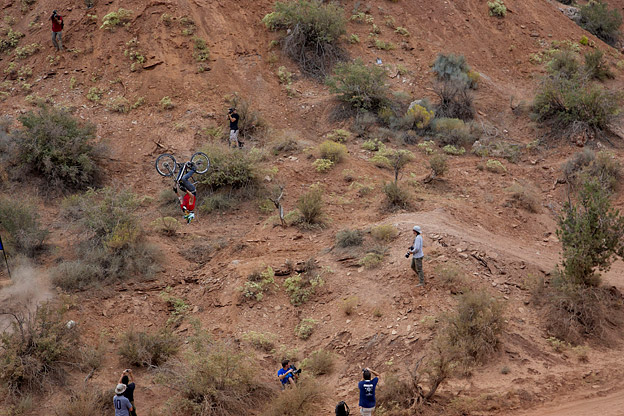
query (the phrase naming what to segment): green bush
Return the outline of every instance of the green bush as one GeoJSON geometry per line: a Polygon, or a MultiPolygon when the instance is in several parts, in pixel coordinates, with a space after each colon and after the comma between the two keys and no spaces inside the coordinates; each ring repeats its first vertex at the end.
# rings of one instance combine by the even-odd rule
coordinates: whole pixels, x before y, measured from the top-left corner
{"type": "Polygon", "coordinates": [[[243,288],[240,289],[244,298],[248,299],[252,298],[257,301],[261,301],[266,293],[272,288],[277,286],[274,278],[275,274],[272,268],[269,266],[264,270],[256,270],[248,276],[243,288]]]}
{"type": "Polygon", "coordinates": [[[307,372],[315,376],[331,374],[334,369],[335,356],[331,352],[320,349],[311,353],[309,357],[304,360],[302,364],[302,368],[307,372]]]}
{"type": "Polygon", "coordinates": [[[619,105],[622,97],[620,93],[611,92],[598,85],[587,83],[576,77],[569,79],[558,77],[545,78],[534,100],[533,107],[534,116],[537,121],[546,123],[563,133],[569,129],[578,130],[580,123],[592,132],[606,130],[619,112],[619,105]]]}
{"type": "Polygon", "coordinates": [[[104,149],[96,147],[91,143],[95,138],[96,129],[94,125],[82,123],[65,111],[44,106],[37,113],[29,112],[18,118],[24,127],[16,133],[20,159],[25,169],[36,172],[44,178],[51,189],[85,189],[90,186],[96,185],[98,181],[98,172],[97,159],[104,149]]]}
{"type": "Polygon", "coordinates": [[[386,72],[384,68],[377,66],[368,67],[359,59],[349,63],[343,63],[336,65],[333,76],[327,78],[326,82],[329,87],[331,92],[338,95],[338,99],[356,110],[368,110],[377,111],[387,102],[388,88],[385,82],[386,72]]]}
{"type": "Polygon", "coordinates": [[[295,328],[294,332],[297,337],[303,340],[307,340],[313,333],[318,322],[319,321],[309,318],[303,318],[295,328]]]}
{"type": "Polygon", "coordinates": [[[22,47],[16,47],[15,50],[15,56],[19,59],[24,59],[28,57],[33,55],[39,51],[41,47],[41,45],[37,43],[31,43],[33,44],[26,45],[22,47]]]}
{"type": "Polygon", "coordinates": [[[175,108],[175,104],[174,104],[169,96],[164,96],[159,102],[160,107],[164,110],[170,110],[174,108],[175,108]]]}
{"type": "Polygon", "coordinates": [[[91,101],[96,103],[100,101],[102,97],[103,93],[103,92],[100,88],[96,87],[91,87],[86,95],[86,98],[91,101]]]}
{"type": "Polygon", "coordinates": [[[383,191],[386,196],[386,200],[388,205],[388,209],[392,210],[401,209],[408,209],[410,206],[410,197],[408,191],[402,188],[395,182],[389,182],[383,186],[383,191]]]}
{"type": "Polygon", "coordinates": [[[124,114],[129,112],[131,107],[130,102],[124,97],[119,96],[110,99],[106,105],[107,109],[111,111],[124,114]]]}
{"type": "Polygon", "coordinates": [[[299,0],[290,2],[275,2],[274,11],[263,18],[263,22],[269,30],[285,30],[285,34],[281,39],[284,52],[298,63],[303,72],[316,77],[326,76],[337,61],[343,57],[344,53],[338,45],[339,38],[346,33],[346,25],[343,8],[334,3],[326,4],[316,1],[299,0]]]}
{"type": "Polygon", "coordinates": [[[199,210],[204,213],[221,212],[227,212],[231,210],[236,204],[235,198],[229,193],[213,193],[203,198],[203,203],[200,205],[199,210]]]}
{"type": "Polygon", "coordinates": [[[341,247],[339,248],[353,247],[362,245],[363,239],[362,231],[358,230],[344,229],[336,233],[336,246],[341,247]]]}
{"type": "Polygon", "coordinates": [[[336,129],[331,132],[332,133],[327,134],[327,138],[335,142],[343,143],[350,139],[351,138],[351,134],[348,130],[340,129],[336,129]]]}
{"type": "Polygon", "coordinates": [[[491,297],[485,292],[469,292],[459,297],[457,310],[448,317],[447,335],[449,339],[449,343],[458,350],[463,361],[467,363],[483,363],[496,351],[500,344],[500,337],[505,326],[502,303],[491,297]]]}
{"type": "Polygon", "coordinates": [[[621,35],[619,28],[622,23],[622,16],[618,9],[608,10],[608,4],[601,1],[591,1],[580,8],[580,17],[579,24],[585,29],[607,43],[613,45],[617,42],[621,35]]]}
{"type": "Polygon", "coordinates": [[[372,251],[365,254],[357,263],[367,269],[372,269],[380,266],[384,259],[384,252],[372,251]]]}
{"type": "Polygon", "coordinates": [[[193,48],[193,58],[198,62],[203,62],[209,60],[210,56],[210,52],[208,48],[204,39],[198,37],[194,37],[193,40],[194,47],[193,48]]]}
{"type": "Polygon", "coordinates": [[[541,206],[540,201],[536,193],[530,188],[515,182],[506,190],[510,195],[510,201],[512,204],[524,209],[531,213],[535,213],[539,212],[541,206]]]}
{"type": "Polygon", "coordinates": [[[507,170],[503,164],[499,161],[494,159],[488,159],[485,166],[486,169],[491,172],[501,174],[506,172],[507,170]]]}
{"type": "Polygon", "coordinates": [[[0,197],[0,227],[7,232],[9,238],[3,241],[9,247],[14,249],[18,252],[28,256],[33,257],[45,247],[45,240],[49,234],[48,230],[42,228],[39,220],[38,209],[34,206],[22,200],[17,204],[15,198],[0,197]]]}
{"type": "Polygon", "coordinates": [[[4,329],[0,336],[0,381],[6,392],[12,395],[21,395],[33,391],[42,392],[49,382],[54,383],[63,382],[67,373],[67,366],[75,363],[76,344],[78,340],[78,334],[75,328],[68,328],[61,308],[54,308],[48,302],[38,306],[34,314],[24,310],[10,309],[5,309],[6,315],[10,317],[6,322],[11,324],[10,328],[4,329]]]}
{"type": "Polygon", "coordinates": [[[238,189],[245,188],[256,188],[260,182],[260,171],[259,166],[261,154],[254,152],[241,152],[237,149],[233,149],[220,145],[212,145],[202,150],[209,156],[211,166],[209,172],[201,177],[199,182],[213,190],[224,188],[238,189]]]}
{"type": "Polygon", "coordinates": [[[447,159],[445,156],[440,154],[436,154],[430,158],[429,163],[432,173],[432,178],[441,177],[448,171],[447,159]]]}
{"type": "Polygon", "coordinates": [[[301,216],[299,221],[306,226],[318,226],[323,224],[324,220],[322,190],[315,186],[314,188],[303,194],[298,200],[297,207],[301,216]]]}
{"type": "Polygon", "coordinates": [[[123,363],[131,366],[150,367],[158,367],[165,363],[171,356],[175,355],[179,347],[179,342],[175,335],[166,329],[155,333],[137,332],[130,330],[123,334],[119,343],[118,353],[123,363]]]}
{"type": "Polygon", "coordinates": [[[345,145],[329,140],[327,140],[319,145],[319,152],[322,159],[327,159],[335,163],[341,162],[347,152],[347,149],[345,145]]]}
{"type": "Polygon", "coordinates": [[[465,148],[463,147],[458,148],[453,145],[447,145],[442,148],[442,151],[446,154],[453,155],[457,156],[462,155],[465,153],[465,148]]]}
{"type": "Polygon", "coordinates": [[[14,29],[9,28],[4,38],[0,38],[0,52],[6,52],[13,48],[15,48],[18,44],[20,39],[25,35],[20,32],[12,30],[14,29]]]}
{"type": "Polygon", "coordinates": [[[260,380],[257,376],[259,370],[251,356],[243,351],[238,351],[232,346],[204,341],[193,343],[193,349],[187,355],[185,361],[178,361],[163,372],[162,382],[173,388],[178,393],[169,399],[166,413],[172,414],[177,413],[192,416],[206,416],[210,415],[229,416],[245,415],[251,409],[257,408],[270,394],[270,390],[266,382],[260,380]]]}
{"type": "Polygon", "coordinates": [[[313,166],[314,166],[316,171],[322,173],[328,172],[334,166],[334,162],[328,159],[317,159],[313,162],[313,166]]]}
{"type": "Polygon", "coordinates": [[[609,68],[608,63],[604,59],[604,52],[599,49],[589,52],[584,55],[585,63],[584,70],[587,75],[590,79],[596,79],[602,81],[616,77],[609,68]]]}
{"type": "Polygon", "coordinates": [[[168,216],[163,216],[155,220],[150,224],[154,231],[167,236],[171,236],[175,235],[180,227],[180,222],[175,218],[168,216]]]}
{"type": "Polygon", "coordinates": [[[324,285],[324,281],[322,278],[321,274],[314,271],[310,271],[303,273],[298,273],[288,278],[284,282],[284,287],[290,299],[290,302],[295,306],[299,306],[308,301],[311,296],[315,293],[318,288],[324,285]]]}
{"type": "Polygon", "coordinates": [[[570,79],[577,75],[580,65],[577,59],[577,53],[567,48],[562,48],[564,49],[555,50],[551,57],[551,58],[547,65],[547,69],[551,74],[565,78],[570,79]]]}
{"type": "Polygon", "coordinates": [[[120,8],[117,11],[111,12],[105,15],[102,19],[102,24],[99,29],[113,30],[119,26],[128,26],[130,21],[131,22],[133,11],[120,8]]]}
{"type": "Polygon", "coordinates": [[[590,180],[584,183],[579,192],[578,204],[567,202],[564,206],[564,211],[559,220],[559,229],[557,233],[563,247],[563,265],[565,276],[571,283],[589,286],[597,286],[601,280],[597,271],[608,271],[614,258],[624,256],[624,216],[620,215],[618,210],[612,208],[608,194],[597,180],[590,180]]]}
{"type": "Polygon", "coordinates": [[[503,1],[501,0],[493,0],[492,2],[488,1],[489,15],[492,16],[501,17],[505,17],[507,13],[507,9],[503,1]]]}
{"type": "Polygon", "coordinates": [[[405,116],[404,123],[408,125],[409,127],[421,130],[427,129],[435,116],[435,112],[422,105],[414,105],[410,106],[405,116]]]}
{"type": "Polygon", "coordinates": [[[478,78],[473,75],[469,75],[471,71],[470,67],[467,63],[465,58],[463,55],[445,54],[439,53],[433,64],[432,69],[438,81],[456,83],[461,87],[466,86],[473,89],[477,87],[478,78]]]}
{"type": "Polygon", "coordinates": [[[617,157],[612,153],[605,151],[600,151],[583,172],[583,177],[586,179],[592,179],[597,181],[601,185],[603,189],[610,193],[616,192],[622,179],[622,167],[617,157]]]}

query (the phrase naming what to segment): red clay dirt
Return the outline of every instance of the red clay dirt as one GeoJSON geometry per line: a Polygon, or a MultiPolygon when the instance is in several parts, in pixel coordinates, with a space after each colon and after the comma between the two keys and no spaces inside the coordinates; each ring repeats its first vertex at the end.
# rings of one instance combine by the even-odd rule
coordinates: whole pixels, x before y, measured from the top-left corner
{"type": "MultiPolygon", "coordinates": [[[[252,102],[272,128],[267,138],[247,143],[247,148],[262,148],[287,133],[296,137],[306,150],[287,156],[267,157],[270,182],[286,184],[285,206],[288,212],[311,183],[323,185],[328,228],[312,231],[276,227],[250,200],[225,213],[203,214],[172,238],[152,234],[148,238],[162,250],[162,270],[152,281],[127,281],[102,290],[79,293],[69,316],[78,323],[87,344],[103,343],[105,363],[89,382],[107,388],[114,385],[123,366],[116,353],[116,342],[123,331],[162,328],[170,313],[159,295],[167,287],[191,305],[191,313],[215,338],[240,342],[242,333],[250,330],[274,333],[300,349],[301,358],[322,347],[337,354],[336,371],[321,380],[329,387],[323,413],[328,415],[336,402],[344,399],[355,409],[358,381],[364,365],[386,374],[401,373],[424,354],[436,328],[434,317],[454,308],[455,297],[436,279],[435,266],[456,263],[464,270],[472,285],[504,300],[508,324],[501,351],[468,378],[455,378],[440,388],[441,404],[455,403],[445,411],[453,415],[463,406],[467,414],[544,415],[616,414],[622,403],[622,343],[608,348],[590,345],[587,362],[578,362],[572,354],[553,352],[540,311],[531,305],[528,280],[548,275],[560,260],[561,247],[555,235],[557,213],[566,197],[565,185],[557,185],[561,163],[578,150],[568,142],[524,152],[517,164],[504,162],[508,172],[501,175],[478,169],[481,159],[473,155],[452,158],[446,179],[430,186],[414,181],[415,210],[390,214],[384,211],[381,185],[393,176],[366,161],[372,154],[361,149],[361,139],[347,142],[349,156],[329,174],[318,174],[312,166],[314,148],[332,129],[349,126],[351,122],[329,123],[334,99],[323,84],[301,76],[292,62],[267,45],[277,36],[267,31],[260,20],[271,8],[273,1],[106,1],[87,11],[81,2],[41,0],[23,14],[17,1],[3,0],[0,9],[17,20],[14,28],[26,34],[19,44],[41,43],[42,51],[16,63],[33,67],[32,91],[24,92],[14,83],[1,112],[14,117],[32,108],[24,99],[28,93],[71,107],[79,117],[97,124],[99,138],[113,150],[105,165],[109,185],[131,187],[139,194],[155,198],[172,184],[157,175],[152,165],[158,153],[171,152],[182,158],[209,144],[200,129],[225,124],[226,97],[235,91],[252,102]],[[281,288],[257,303],[242,303],[239,290],[249,273],[268,264],[275,268],[312,257],[329,270],[321,294],[300,307],[293,307],[281,288]],[[334,248],[336,231],[345,228],[367,229],[378,224],[394,224],[401,233],[388,247],[385,264],[373,271],[362,268],[351,254],[334,248]],[[404,255],[414,223],[424,228],[426,289],[418,288],[404,255]],[[182,35],[179,20],[185,15],[196,23],[195,35],[206,39],[211,55],[207,71],[198,74],[190,37],[182,35]],[[507,188],[516,181],[535,188],[541,207],[533,214],[509,204],[507,188]],[[65,17],[64,45],[72,52],[53,54],[47,18],[53,8],[65,17]],[[222,238],[228,245],[201,264],[184,258],[184,247],[200,242],[215,243],[222,238]],[[99,29],[103,15],[120,7],[135,11],[129,26],[110,32],[99,29]],[[125,96],[131,103],[144,96],[147,104],[126,114],[111,113],[103,106],[114,96],[125,96]],[[125,44],[135,37],[147,60],[142,71],[131,72],[125,44]],[[309,341],[300,341],[292,333],[301,318],[314,318],[320,323],[309,341]],[[275,74],[281,64],[294,73],[295,97],[289,97],[275,74]],[[355,171],[356,181],[375,189],[366,195],[341,178],[343,169],[355,171]],[[349,295],[360,299],[354,314],[345,317],[340,305],[349,295]],[[93,103],[84,97],[95,86],[106,90],[101,103],[93,103]],[[164,112],[157,103],[165,96],[170,96],[176,108],[164,112]],[[163,12],[176,17],[171,27],[160,22],[163,12]]],[[[504,19],[490,18],[485,1],[388,2],[382,0],[366,2],[342,1],[348,16],[357,4],[368,6],[382,32],[380,38],[400,45],[393,51],[377,51],[366,42],[371,25],[349,22],[348,34],[357,33],[362,43],[348,46],[350,55],[372,65],[379,56],[393,77],[399,64],[409,68],[409,74],[388,79],[391,88],[416,98],[434,98],[430,65],[439,52],[461,53],[482,78],[476,95],[477,121],[494,125],[507,140],[524,145],[546,135],[525,116],[512,113],[510,103],[530,102],[544,68],[529,61],[530,55],[546,49],[553,40],[577,40],[586,35],[606,52],[618,77],[607,85],[621,89],[623,72],[615,67],[621,54],[578,27],[559,10],[560,3],[540,0],[506,0],[509,13],[504,19]],[[388,14],[411,33],[406,39],[382,23],[388,14]]],[[[75,231],[59,219],[60,198],[46,199],[42,195],[42,218],[52,231],[51,242],[58,250],[46,258],[41,274],[60,257],[72,258],[75,231]]],[[[157,413],[172,392],[154,381],[151,372],[137,369],[136,401],[142,414],[157,413]]],[[[79,388],[85,375],[77,372],[62,390],[38,399],[31,415],[51,414],[72,388],[79,388]]],[[[416,146],[406,146],[419,156],[403,173],[402,182],[429,174],[427,158],[416,146]]],[[[276,388],[277,361],[269,354],[257,353],[262,379],[276,388]]],[[[618,261],[604,279],[624,292],[624,264],[618,261]]],[[[160,216],[158,202],[147,203],[140,212],[146,226],[160,216]]],[[[175,332],[184,340],[192,330],[186,321],[175,332]]],[[[622,162],[622,142],[618,139],[610,148],[622,162]]],[[[3,54],[0,71],[16,58],[3,54]]],[[[624,205],[621,192],[615,205],[624,205]]],[[[620,9],[624,1],[612,1],[620,9]]]]}

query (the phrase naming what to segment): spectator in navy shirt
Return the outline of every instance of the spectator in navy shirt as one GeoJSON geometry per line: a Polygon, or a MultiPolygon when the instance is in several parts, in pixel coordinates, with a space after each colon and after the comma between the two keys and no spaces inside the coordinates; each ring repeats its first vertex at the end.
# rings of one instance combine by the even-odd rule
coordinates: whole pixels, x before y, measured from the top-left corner
{"type": "Polygon", "coordinates": [[[127,369],[123,371],[123,372],[118,383],[126,385],[126,388],[122,395],[127,398],[130,402],[132,406],[132,410],[130,412],[130,416],[137,416],[135,407],[134,402],[134,396],[133,396],[136,386],[134,382],[132,370],[131,369],[127,369]]]}
{"type": "Polygon", "coordinates": [[[378,373],[366,367],[363,371],[363,380],[358,383],[358,386],[360,394],[359,403],[361,416],[370,416],[373,414],[376,404],[375,392],[379,377],[378,373]],[[376,376],[371,381],[371,374],[376,376]]]}

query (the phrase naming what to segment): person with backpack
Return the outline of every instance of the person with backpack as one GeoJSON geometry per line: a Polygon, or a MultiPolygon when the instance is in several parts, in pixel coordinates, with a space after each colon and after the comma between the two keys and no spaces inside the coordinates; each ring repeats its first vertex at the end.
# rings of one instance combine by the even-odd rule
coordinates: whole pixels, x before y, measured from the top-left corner
{"type": "Polygon", "coordinates": [[[52,23],[52,42],[57,51],[63,51],[62,42],[62,31],[64,27],[63,17],[57,13],[57,10],[54,10],[50,19],[52,23]]]}
{"type": "Polygon", "coordinates": [[[350,410],[348,406],[344,401],[341,401],[336,405],[335,410],[335,415],[338,416],[349,416],[350,412],[350,410]]]}
{"type": "Polygon", "coordinates": [[[379,379],[379,374],[369,368],[362,369],[363,380],[358,383],[359,392],[360,392],[359,404],[361,416],[370,416],[373,414],[376,404],[375,390],[379,379]],[[371,374],[376,376],[371,381],[371,374]]]}

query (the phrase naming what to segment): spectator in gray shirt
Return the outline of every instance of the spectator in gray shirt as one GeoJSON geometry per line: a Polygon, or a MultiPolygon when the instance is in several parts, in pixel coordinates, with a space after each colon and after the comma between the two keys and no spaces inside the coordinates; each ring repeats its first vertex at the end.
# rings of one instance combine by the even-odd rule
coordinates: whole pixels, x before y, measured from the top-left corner
{"type": "Polygon", "coordinates": [[[133,408],[129,400],[123,394],[126,389],[126,385],[121,383],[117,385],[115,391],[116,395],[114,396],[113,401],[114,406],[115,410],[115,416],[130,416],[130,412],[134,409],[133,408]]]}
{"type": "Polygon", "coordinates": [[[406,256],[407,258],[411,254],[412,256],[411,267],[418,276],[419,278],[419,284],[417,284],[417,288],[418,287],[424,286],[425,282],[424,280],[423,265],[423,259],[424,255],[423,250],[423,243],[420,226],[413,226],[413,233],[415,237],[413,245],[407,250],[409,250],[406,256]]]}

